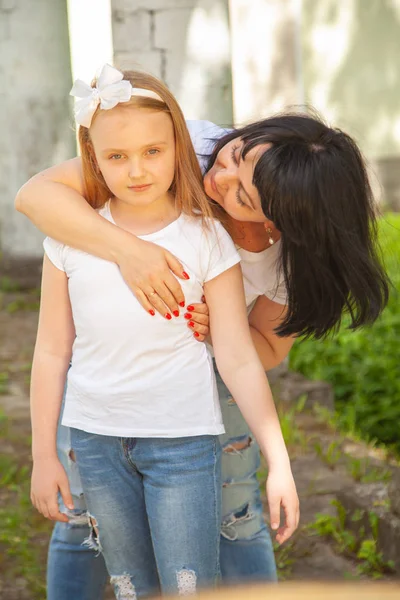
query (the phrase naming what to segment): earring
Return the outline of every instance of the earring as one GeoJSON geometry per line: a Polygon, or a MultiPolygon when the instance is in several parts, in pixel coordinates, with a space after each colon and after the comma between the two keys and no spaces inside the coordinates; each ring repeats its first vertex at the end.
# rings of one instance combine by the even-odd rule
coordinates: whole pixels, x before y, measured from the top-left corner
{"type": "Polygon", "coordinates": [[[267,227],[266,230],[267,233],[269,237],[268,236],[268,241],[270,245],[272,245],[274,244],[274,240],[272,236],[272,229],[269,227],[267,227]]]}

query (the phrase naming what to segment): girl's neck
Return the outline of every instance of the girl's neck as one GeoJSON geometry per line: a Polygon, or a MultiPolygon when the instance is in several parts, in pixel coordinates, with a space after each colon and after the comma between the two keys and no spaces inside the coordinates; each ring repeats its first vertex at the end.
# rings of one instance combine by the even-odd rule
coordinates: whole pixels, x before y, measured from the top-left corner
{"type": "Polygon", "coordinates": [[[135,235],[147,235],[161,230],[177,219],[180,215],[175,204],[175,200],[173,196],[169,196],[161,198],[146,206],[136,206],[115,197],[111,198],[110,203],[110,209],[113,219],[117,225],[135,235]]]}

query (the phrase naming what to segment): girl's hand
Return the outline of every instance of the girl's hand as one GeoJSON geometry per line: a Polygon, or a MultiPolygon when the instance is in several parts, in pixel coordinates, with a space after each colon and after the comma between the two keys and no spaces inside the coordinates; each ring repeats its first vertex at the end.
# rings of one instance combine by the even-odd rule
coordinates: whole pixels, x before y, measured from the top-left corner
{"type": "Polygon", "coordinates": [[[68,480],[66,473],[61,463],[56,457],[52,459],[40,459],[34,461],[31,482],[31,500],[36,509],[46,518],[57,521],[68,522],[68,517],[59,511],[58,500],[58,491],[60,491],[63,501],[66,507],[72,510],[74,508],[68,480]]]}
{"type": "Polygon", "coordinates": [[[124,251],[115,258],[125,281],[137,299],[146,311],[153,315],[155,309],[165,318],[169,319],[172,314],[176,316],[186,303],[180,283],[175,278],[190,279],[182,265],[175,256],[165,249],[152,243],[136,238],[134,244],[125,245],[124,251]]]}
{"type": "Polygon", "coordinates": [[[300,513],[299,510],[299,501],[294,480],[291,472],[290,465],[286,468],[276,467],[270,470],[266,485],[267,497],[269,506],[271,529],[277,530],[276,541],[281,544],[288,540],[298,526],[300,513]],[[285,514],[285,523],[280,526],[280,510],[282,506],[285,514]]]}
{"type": "MultiPolygon", "coordinates": [[[[209,334],[209,313],[207,304],[204,302],[202,303],[195,303],[190,305],[186,307],[186,311],[184,316],[188,321],[188,326],[193,332],[195,339],[202,342],[206,339],[209,334]]],[[[202,299],[205,300],[204,295],[202,299]]]]}

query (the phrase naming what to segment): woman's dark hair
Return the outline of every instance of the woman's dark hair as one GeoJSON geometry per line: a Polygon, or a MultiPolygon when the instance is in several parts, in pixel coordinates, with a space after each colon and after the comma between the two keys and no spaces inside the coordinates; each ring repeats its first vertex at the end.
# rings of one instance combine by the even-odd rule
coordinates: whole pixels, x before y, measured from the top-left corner
{"type": "Polygon", "coordinates": [[[217,154],[225,144],[238,137],[244,141],[242,158],[257,145],[269,143],[271,147],[263,152],[254,168],[253,183],[258,190],[264,215],[272,221],[281,233],[281,252],[279,268],[283,273],[288,295],[288,309],[284,320],[275,332],[281,336],[293,335],[320,338],[339,326],[344,312],[349,313],[351,329],[374,322],[387,303],[389,292],[389,281],[378,254],[376,222],[376,209],[363,158],[355,142],[344,132],[328,127],[318,118],[304,114],[283,114],[254,123],[233,131],[218,140],[209,161],[209,168],[214,164],[217,154]]]}

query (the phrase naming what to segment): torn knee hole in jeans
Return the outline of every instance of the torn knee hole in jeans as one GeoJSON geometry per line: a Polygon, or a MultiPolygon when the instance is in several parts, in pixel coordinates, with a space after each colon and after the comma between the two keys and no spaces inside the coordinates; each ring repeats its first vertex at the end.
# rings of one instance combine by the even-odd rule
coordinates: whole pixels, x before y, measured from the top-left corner
{"type": "Polygon", "coordinates": [[[94,516],[87,512],[86,515],[87,523],[90,528],[90,532],[88,537],[84,540],[83,545],[84,545],[98,552],[98,555],[102,551],[97,520],[94,516]]]}
{"type": "Polygon", "coordinates": [[[131,580],[131,576],[125,573],[121,575],[115,576],[111,576],[110,582],[114,587],[117,600],[136,600],[137,596],[135,588],[131,580]]]}
{"type": "Polygon", "coordinates": [[[189,569],[183,568],[182,570],[178,571],[176,575],[177,579],[178,593],[180,595],[191,595],[196,594],[197,575],[196,575],[195,571],[189,569]]]}
{"type": "Polygon", "coordinates": [[[223,452],[229,454],[242,454],[244,450],[250,448],[253,442],[253,440],[251,436],[246,435],[244,438],[240,438],[234,441],[230,441],[223,446],[223,452]]]}
{"type": "Polygon", "coordinates": [[[253,519],[254,513],[250,510],[250,506],[248,503],[235,512],[232,513],[223,519],[221,530],[221,535],[227,539],[233,541],[238,538],[238,534],[234,526],[253,519]]]}

